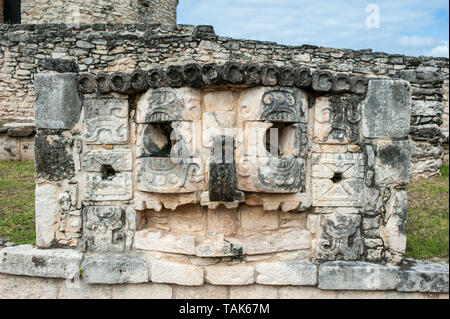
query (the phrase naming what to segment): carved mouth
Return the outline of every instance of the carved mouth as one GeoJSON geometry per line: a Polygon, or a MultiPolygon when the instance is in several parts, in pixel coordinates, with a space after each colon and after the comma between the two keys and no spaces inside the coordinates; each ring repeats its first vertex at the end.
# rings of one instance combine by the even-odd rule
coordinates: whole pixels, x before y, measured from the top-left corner
{"type": "Polygon", "coordinates": [[[152,114],[147,115],[146,120],[147,123],[152,123],[169,122],[174,120],[173,115],[164,110],[158,109],[151,113],[152,114]]]}
{"type": "Polygon", "coordinates": [[[264,113],[262,117],[267,120],[274,122],[295,122],[296,120],[296,114],[292,110],[287,108],[283,109],[277,108],[277,110],[270,110],[264,113]]]}

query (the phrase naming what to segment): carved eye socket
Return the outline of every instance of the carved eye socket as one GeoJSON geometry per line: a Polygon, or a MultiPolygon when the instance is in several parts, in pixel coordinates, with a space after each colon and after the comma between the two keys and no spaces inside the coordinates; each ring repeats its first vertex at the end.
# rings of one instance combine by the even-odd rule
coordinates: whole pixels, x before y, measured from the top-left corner
{"type": "Polygon", "coordinates": [[[263,102],[267,105],[269,105],[273,103],[274,99],[274,98],[272,94],[266,94],[263,99],[263,102]]]}
{"type": "Polygon", "coordinates": [[[145,155],[151,157],[162,157],[166,158],[170,157],[172,147],[175,141],[173,141],[175,134],[173,135],[172,122],[166,122],[164,123],[155,123],[147,126],[144,132],[143,140],[144,148],[145,155]]]}

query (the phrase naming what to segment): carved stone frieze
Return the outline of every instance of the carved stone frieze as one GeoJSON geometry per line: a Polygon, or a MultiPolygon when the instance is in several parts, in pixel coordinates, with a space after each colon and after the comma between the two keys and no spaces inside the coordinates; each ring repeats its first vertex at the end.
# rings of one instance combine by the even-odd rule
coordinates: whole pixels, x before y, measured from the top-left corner
{"type": "Polygon", "coordinates": [[[128,101],[119,99],[90,99],[84,102],[84,142],[87,144],[125,144],[128,140],[128,101]]]}
{"type": "Polygon", "coordinates": [[[323,260],[335,260],[339,259],[350,260],[358,260],[363,252],[363,239],[360,232],[361,216],[356,214],[330,214],[328,215],[323,215],[321,219],[321,235],[317,245],[317,258],[323,260]]]}
{"type": "Polygon", "coordinates": [[[84,250],[92,252],[107,252],[105,251],[117,252],[124,251],[126,239],[124,228],[125,224],[125,209],[121,207],[111,206],[90,206],[83,209],[83,238],[84,250]]]}

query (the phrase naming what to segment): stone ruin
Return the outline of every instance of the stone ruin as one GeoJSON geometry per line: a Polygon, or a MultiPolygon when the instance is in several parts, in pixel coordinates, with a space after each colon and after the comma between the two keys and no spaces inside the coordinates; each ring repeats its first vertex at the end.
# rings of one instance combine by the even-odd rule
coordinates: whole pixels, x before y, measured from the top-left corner
{"type": "MultiPolygon", "coordinates": [[[[326,297],[341,291],[383,291],[376,298],[393,296],[407,292],[448,293],[448,267],[405,259],[407,186],[411,170],[410,134],[414,79],[405,80],[418,73],[405,71],[398,78],[357,76],[299,65],[281,65],[272,61],[242,63],[240,59],[202,63],[153,63],[151,68],[119,71],[82,72],[74,61],[52,59],[40,64],[41,72],[34,75],[36,192],[36,249],[29,245],[0,249],[0,284],[18,276],[73,280],[81,277],[85,288],[65,291],[60,282],[39,282],[51,292],[56,284],[55,297],[81,295],[111,297],[111,288],[115,296],[200,297],[240,298],[247,295],[273,298],[326,297]]],[[[182,38],[189,42],[212,37],[209,27],[201,26],[182,38]]]]}
{"type": "Polygon", "coordinates": [[[448,271],[440,269],[439,276],[417,282],[417,272],[399,271],[406,245],[406,191],[410,169],[410,147],[408,139],[411,108],[411,86],[406,80],[370,79],[307,69],[230,62],[226,64],[192,64],[128,73],[42,73],[35,76],[36,116],[36,211],[37,249],[24,246],[3,249],[0,271],[8,274],[68,278],[81,272],[84,281],[90,284],[159,283],[187,286],[232,285],[317,286],[321,289],[385,290],[416,291],[418,283],[423,291],[448,292],[448,271]]]}

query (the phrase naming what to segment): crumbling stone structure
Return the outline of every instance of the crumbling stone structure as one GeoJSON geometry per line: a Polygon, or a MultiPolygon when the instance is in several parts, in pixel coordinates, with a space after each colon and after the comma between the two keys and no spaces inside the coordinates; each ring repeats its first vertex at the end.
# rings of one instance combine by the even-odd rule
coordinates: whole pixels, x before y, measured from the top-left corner
{"type": "Polygon", "coordinates": [[[178,4],[178,0],[130,0],[128,1],[116,0],[105,1],[101,0],[79,0],[75,2],[66,0],[48,1],[50,0],[21,0],[22,23],[27,24],[43,24],[47,23],[68,24],[94,24],[100,21],[103,23],[116,23],[123,24],[130,23],[165,24],[176,25],[176,9],[178,4]]]}
{"type": "MultiPolygon", "coordinates": [[[[34,121],[34,74],[45,71],[48,59],[72,60],[78,67],[77,71],[94,73],[109,72],[131,72],[136,69],[148,70],[155,67],[164,67],[178,63],[225,63],[230,60],[245,63],[273,63],[279,66],[304,66],[316,70],[325,70],[335,73],[345,73],[351,76],[402,78],[412,82],[412,119],[410,132],[412,147],[412,178],[438,175],[443,155],[443,142],[447,141],[448,121],[448,59],[444,58],[410,57],[363,50],[359,51],[316,47],[306,45],[297,47],[285,46],[265,42],[230,39],[215,35],[211,27],[138,25],[81,25],[77,28],[60,25],[0,25],[0,123],[20,123],[34,121]]],[[[6,138],[5,134],[0,134],[0,159],[11,160],[20,158],[19,154],[23,151],[17,138],[6,138]]]]}
{"type": "MultiPolygon", "coordinates": [[[[35,120],[36,204],[36,247],[22,246],[0,249],[0,296],[13,293],[11,287],[31,280],[51,298],[84,297],[236,298],[249,297],[283,298],[348,297],[354,292],[379,298],[414,296],[448,297],[448,267],[404,259],[406,240],[406,189],[410,176],[414,126],[437,127],[443,111],[438,107],[436,117],[413,113],[418,104],[428,109],[442,102],[442,76],[436,71],[415,69],[417,59],[360,51],[345,51],[311,47],[289,47],[255,41],[243,41],[218,37],[210,26],[118,25],[83,25],[78,28],[49,25],[8,27],[0,57],[9,64],[17,61],[30,67],[12,87],[24,80],[34,88],[18,98],[33,100],[35,120]],[[370,72],[377,57],[387,64],[412,63],[406,70],[379,70],[376,77],[370,72]],[[340,59],[358,59],[365,70],[329,62],[340,59]],[[41,46],[51,39],[59,38],[50,49],[41,46]],[[415,103],[426,96],[437,103],[415,103]]],[[[8,125],[6,134],[15,131],[8,125]]]]}

